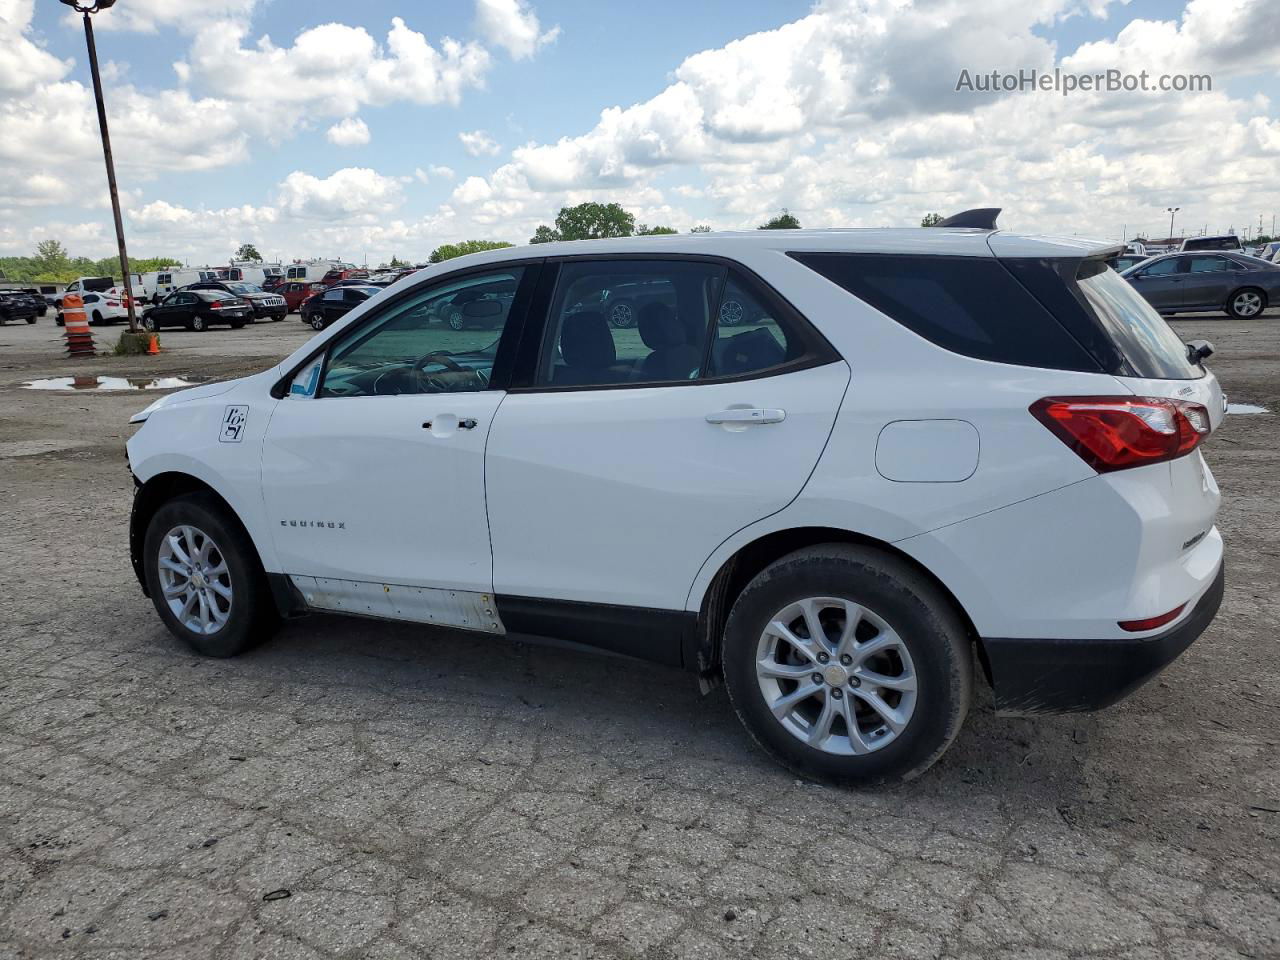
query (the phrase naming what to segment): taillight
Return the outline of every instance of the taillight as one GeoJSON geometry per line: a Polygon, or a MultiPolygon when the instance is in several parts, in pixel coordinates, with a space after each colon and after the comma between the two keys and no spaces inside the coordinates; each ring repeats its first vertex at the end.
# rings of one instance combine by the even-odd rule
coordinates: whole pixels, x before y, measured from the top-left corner
{"type": "Polygon", "coordinates": [[[1199,404],[1165,398],[1143,397],[1051,397],[1039,400],[1030,407],[1031,413],[1098,472],[1106,472],[1171,460],[1189,453],[1209,434],[1211,426],[1208,411],[1199,404]]]}
{"type": "Polygon", "coordinates": [[[1186,603],[1182,603],[1172,610],[1158,616],[1144,619],[1125,621],[1119,621],[1118,625],[1123,629],[1130,632],[1138,632],[1152,630],[1165,625],[1177,618],[1186,607],[1186,603]]]}
{"type": "Polygon", "coordinates": [[[214,301],[210,303],[210,309],[222,309],[224,305],[222,301],[214,301]]]}

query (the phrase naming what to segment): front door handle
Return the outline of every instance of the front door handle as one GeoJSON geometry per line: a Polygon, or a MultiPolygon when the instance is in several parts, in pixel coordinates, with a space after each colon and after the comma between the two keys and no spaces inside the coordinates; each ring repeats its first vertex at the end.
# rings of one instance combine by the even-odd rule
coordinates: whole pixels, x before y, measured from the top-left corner
{"type": "MultiPolygon", "coordinates": [[[[467,418],[458,421],[456,425],[458,429],[470,430],[475,428],[478,424],[477,420],[471,418],[467,418]]],[[[422,429],[432,430],[435,422],[430,420],[422,423],[422,429]]],[[[449,429],[445,425],[443,429],[449,429]]]]}
{"type": "Polygon", "coordinates": [[[784,410],[772,408],[735,408],[707,414],[705,418],[709,424],[719,424],[778,423],[785,420],[786,414],[784,410]]]}

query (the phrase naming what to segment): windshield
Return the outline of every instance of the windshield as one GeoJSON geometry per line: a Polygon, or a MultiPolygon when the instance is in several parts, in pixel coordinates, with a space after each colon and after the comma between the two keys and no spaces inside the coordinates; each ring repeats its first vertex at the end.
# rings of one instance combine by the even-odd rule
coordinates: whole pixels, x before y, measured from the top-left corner
{"type": "Polygon", "coordinates": [[[1101,261],[1085,261],[1080,267],[1076,278],[1079,287],[1093,311],[1126,357],[1136,376],[1157,379],[1197,379],[1204,372],[1188,360],[1186,346],[1159,313],[1123,278],[1101,261]]]}

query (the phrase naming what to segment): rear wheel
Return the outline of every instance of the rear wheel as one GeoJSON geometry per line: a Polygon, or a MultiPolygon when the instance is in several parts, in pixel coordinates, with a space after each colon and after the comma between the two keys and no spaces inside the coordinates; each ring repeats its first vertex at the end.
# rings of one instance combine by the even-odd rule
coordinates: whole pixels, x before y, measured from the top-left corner
{"type": "Polygon", "coordinates": [[[153,604],[170,631],[205,656],[226,657],[237,655],[269,637],[279,622],[255,550],[243,530],[211,495],[199,493],[179,497],[163,505],[150,520],[145,539],[145,576],[153,604]]]}
{"type": "Polygon", "coordinates": [[[802,550],[776,561],[753,579],[735,601],[724,633],[723,666],[729,697],[747,730],[766,751],[796,774],[838,784],[857,785],[912,779],[936,762],[958,733],[968,709],[973,679],[969,644],[959,616],[933,583],[897,557],[869,548],[836,544],[802,550]]]}
{"type": "Polygon", "coordinates": [[[191,319],[188,325],[189,329],[196,332],[204,332],[207,328],[207,324],[204,318],[198,315],[191,319]]]}
{"type": "Polygon", "coordinates": [[[1228,314],[1237,319],[1248,319],[1258,316],[1266,309],[1267,303],[1266,295],[1262,290],[1255,288],[1247,288],[1235,292],[1228,301],[1227,308],[1228,314]]]}
{"type": "Polygon", "coordinates": [[[103,318],[99,311],[94,310],[91,317],[90,322],[93,325],[101,325],[103,322],[103,318]]]}
{"type": "Polygon", "coordinates": [[[627,329],[635,326],[637,322],[637,316],[634,304],[630,301],[624,300],[613,304],[608,310],[608,322],[616,328],[627,329]]]}

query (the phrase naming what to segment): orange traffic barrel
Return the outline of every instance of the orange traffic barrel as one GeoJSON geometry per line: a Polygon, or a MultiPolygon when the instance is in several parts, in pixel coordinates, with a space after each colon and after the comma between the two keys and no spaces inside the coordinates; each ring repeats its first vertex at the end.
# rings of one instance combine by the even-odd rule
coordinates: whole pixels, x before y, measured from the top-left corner
{"type": "Polygon", "coordinates": [[[67,352],[70,357],[90,357],[96,354],[87,316],[84,310],[83,299],[77,294],[72,293],[64,295],[62,303],[62,312],[65,330],[64,335],[67,341],[67,352]]]}

